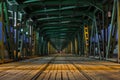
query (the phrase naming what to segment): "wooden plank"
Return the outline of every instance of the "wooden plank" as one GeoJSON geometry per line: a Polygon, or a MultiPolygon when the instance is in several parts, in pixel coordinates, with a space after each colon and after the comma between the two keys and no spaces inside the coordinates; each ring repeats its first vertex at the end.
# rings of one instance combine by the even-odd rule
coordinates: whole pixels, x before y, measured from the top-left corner
{"type": "Polygon", "coordinates": [[[70,70],[68,73],[69,80],[75,80],[75,79],[72,73],[71,72],[70,70]]]}
{"type": "Polygon", "coordinates": [[[44,68],[45,64],[43,65],[39,65],[41,66],[35,65],[36,66],[31,66],[31,71],[27,73],[27,74],[22,77],[22,80],[28,80],[32,79],[32,77],[38,73],[41,69],[43,66],[44,68]],[[39,67],[41,67],[39,68],[34,70],[33,68],[37,67],[35,68],[39,67]]]}
{"type": "MultiPolygon", "coordinates": [[[[77,70],[74,66],[67,61],[66,60],[71,59],[75,59],[80,61],[79,64],[74,64],[77,66],[86,74],[92,79],[97,80],[120,80],[119,75],[120,77],[120,64],[113,63],[111,62],[89,61],[89,59],[82,58],[82,59],[87,61],[82,62],[80,60],[80,58],[73,57],[71,56],[70,58],[68,57],[64,54],[64,56],[58,58],[58,61],[60,58],[61,62],[59,61],[60,62],[55,61],[55,62],[50,64],[45,71],[44,70],[40,76],[39,76],[37,80],[60,80],[58,79],[63,80],[87,80],[84,75],[77,70]],[[62,63],[63,61],[64,60],[65,60],[63,65],[62,63]],[[63,60],[61,60],[62,58],[63,60]]],[[[30,60],[33,62],[31,63],[26,62],[22,63],[21,62],[15,63],[11,63],[3,65],[0,65],[0,80],[31,80],[32,77],[37,74],[38,71],[42,71],[42,69],[47,65],[46,63],[50,60],[46,60],[46,58],[41,59],[43,60],[37,60],[40,62],[36,62],[36,60],[30,60]]],[[[48,58],[50,58],[49,56],[48,58]]]]}
{"type": "Polygon", "coordinates": [[[62,64],[62,76],[63,80],[68,80],[69,79],[68,76],[68,72],[67,74],[68,71],[67,66],[64,64],[62,64]]]}
{"type": "Polygon", "coordinates": [[[24,76],[32,70],[21,70],[21,72],[20,72],[16,75],[13,77],[7,79],[9,80],[24,80],[24,76]]]}
{"type": "Polygon", "coordinates": [[[51,75],[51,74],[49,70],[44,71],[46,72],[46,74],[43,80],[49,80],[51,75]]]}
{"type": "Polygon", "coordinates": [[[43,80],[45,76],[45,75],[48,73],[44,72],[36,79],[39,80],[43,80]]]}
{"type": "Polygon", "coordinates": [[[66,71],[62,71],[62,76],[63,80],[68,80],[68,76],[66,71]]]}
{"type": "Polygon", "coordinates": [[[45,72],[44,70],[40,76],[39,76],[37,80],[42,80],[40,79],[44,80],[48,80],[50,77],[51,73],[50,72],[50,68],[52,68],[51,63],[45,70],[45,72]]]}
{"type": "Polygon", "coordinates": [[[57,66],[57,71],[56,80],[61,80],[61,68],[60,64],[56,64],[57,66]]]}
{"type": "Polygon", "coordinates": [[[51,73],[52,73],[50,79],[48,80],[55,80],[56,76],[57,70],[55,70],[55,64],[52,64],[52,68],[51,73]]]}
{"type": "Polygon", "coordinates": [[[76,80],[81,80],[79,79],[84,80],[88,80],[84,77],[86,76],[84,76],[78,71],[74,71],[76,72],[72,75],[74,75],[76,80]]]}
{"type": "Polygon", "coordinates": [[[7,74],[1,77],[0,76],[0,80],[18,80],[19,79],[20,80],[20,77],[18,76],[23,75],[27,72],[26,71],[20,70],[15,70],[13,73],[12,70],[8,70],[7,72],[9,72],[7,74]]]}
{"type": "MultiPolygon", "coordinates": [[[[43,80],[46,76],[48,74],[48,70],[46,69],[47,70],[43,71],[37,79],[38,80],[43,80]]],[[[40,70],[42,71],[42,70],[46,65],[45,63],[44,66],[42,66],[40,70]]]]}
{"type": "Polygon", "coordinates": [[[75,80],[75,79],[71,71],[71,67],[70,69],[71,65],[72,64],[66,64],[68,68],[69,72],[68,70],[68,76],[69,80],[75,80]],[[69,66],[70,66],[70,67],[69,68],[69,66]]]}

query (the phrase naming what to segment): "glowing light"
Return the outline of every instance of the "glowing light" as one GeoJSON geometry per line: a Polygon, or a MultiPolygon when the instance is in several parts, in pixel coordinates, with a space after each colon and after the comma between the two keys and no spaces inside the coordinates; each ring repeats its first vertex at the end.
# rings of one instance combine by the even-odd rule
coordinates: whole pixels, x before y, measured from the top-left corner
{"type": "Polygon", "coordinates": [[[26,35],[28,35],[28,32],[26,32],[26,35]]]}
{"type": "Polygon", "coordinates": [[[23,32],[23,29],[21,29],[21,32],[23,32]]]}

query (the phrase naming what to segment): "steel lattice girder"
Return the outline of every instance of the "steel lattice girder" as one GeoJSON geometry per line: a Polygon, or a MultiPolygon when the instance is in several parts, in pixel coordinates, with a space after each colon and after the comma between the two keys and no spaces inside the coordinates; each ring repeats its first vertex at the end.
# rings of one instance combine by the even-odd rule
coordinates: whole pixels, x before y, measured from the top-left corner
{"type": "Polygon", "coordinates": [[[51,38],[59,38],[70,39],[69,35],[70,36],[74,36],[75,32],[82,29],[83,24],[87,24],[92,22],[93,16],[93,14],[96,9],[102,11],[102,0],[101,1],[99,0],[21,0],[23,1],[17,0],[7,0],[10,1],[14,1],[18,2],[18,10],[22,10],[23,9],[29,17],[33,19],[34,22],[34,20],[39,24],[35,25],[37,26],[37,30],[39,28],[40,33],[44,36],[50,39],[51,38]],[[92,11],[91,9],[92,7],[92,11]]]}
{"type": "MultiPolygon", "coordinates": [[[[77,5],[82,4],[87,5],[85,4],[92,6],[93,6],[101,10],[102,10],[102,5],[99,4],[99,2],[97,3],[92,0],[70,0],[58,1],[60,0],[56,1],[47,1],[33,0],[26,0],[28,1],[24,1],[23,4],[20,5],[21,8],[28,7],[26,6],[33,5],[53,5],[51,6],[56,5],[72,5],[79,4],[77,5]]],[[[96,1],[98,0],[94,0],[96,1]]]]}

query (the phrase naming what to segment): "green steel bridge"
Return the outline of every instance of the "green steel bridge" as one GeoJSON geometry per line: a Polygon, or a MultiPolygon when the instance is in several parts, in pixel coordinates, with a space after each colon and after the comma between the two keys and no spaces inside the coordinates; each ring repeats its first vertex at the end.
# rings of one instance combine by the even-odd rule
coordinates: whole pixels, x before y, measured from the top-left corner
{"type": "Polygon", "coordinates": [[[0,0],[0,65],[0,80],[120,80],[120,40],[120,0],[0,0]]]}

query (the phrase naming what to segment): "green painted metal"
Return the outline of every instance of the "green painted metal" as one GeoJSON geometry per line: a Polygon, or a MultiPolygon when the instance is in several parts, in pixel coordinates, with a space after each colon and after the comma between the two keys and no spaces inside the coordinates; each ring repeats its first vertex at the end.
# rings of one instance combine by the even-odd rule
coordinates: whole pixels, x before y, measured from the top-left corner
{"type": "Polygon", "coordinates": [[[110,45],[111,39],[112,35],[111,37],[112,33],[112,32],[114,24],[116,12],[117,2],[117,0],[114,0],[113,8],[111,21],[110,26],[110,33],[108,37],[108,43],[106,51],[106,59],[108,59],[108,57],[110,50],[110,45]]]}
{"type": "Polygon", "coordinates": [[[28,0],[23,3],[28,3],[32,2],[41,1],[39,0],[28,0]]]}
{"type": "MultiPolygon", "coordinates": [[[[100,47],[99,36],[98,35],[96,36],[98,40],[97,47],[98,45],[97,49],[98,48],[99,59],[101,60],[101,54],[100,47]]],[[[96,21],[96,16],[94,16],[94,22],[95,34],[98,34],[98,29],[96,21]]]]}
{"type": "Polygon", "coordinates": [[[32,1],[27,1],[23,2],[23,4],[19,7],[23,8],[29,6],[29,4],[33,5],[62,5],[60,4],[65,5],[69,5],[80,4],[84,4],[84,5],[88,4],[97,8],[101,10],[102,10],[102,6],[98,4],[100,3],[99,2],[97,3],[92,0],[69,0],[59,1],[61,0],[55,1],[43,1],[45,2],[36,0],[30,0],[32,1]],[[32,3],[33,4],[31,4],[31,3],[32,3]]]}
{"type": "MultiPolygon", "coordinates": [[[[92,46],[92,40],[94,33],[94,21],[93,21],[91,30],[90,39],[90,47],[89,45],[90,49],[90,54],[92,54],[92,48],[93,44],[92,46]]],[[[95,56],[95,51],[94,54],[95,56]]]]}
{"type": "Polygon", "coordinates": [[[22,14],[26,17],[26,15],[27,15],[27,18],[24,19],[26,19],[23,23],[25,22],[25,27],[24,31],[28,31],[29,27],[28,24],[30,24],[26,22],[30,18],[33,20],[34,24],[33,30],[39,33],[40,34],[39,37],[38,41],[40,41],[39,45],[37,45],[41,48],[38,48],[38,52],[42,53],[41,54],[45,52],[45,53],[48,51],[44,49],[47,47],[47,43],[49,40],[54,47],[54,48],[58,49],[62,49],[66,47],[72,40],[74,43],[74,39],[77,34],[78,36],[78,40],[82,41],[79,44],[79,48],[81,48],[81,54],[84,52],[82,47],[84,42],[83,39],[83,25],[85,24],[89,25],[92,24],[93,18],[94,17],[93,14],[95,10],[99,10],[102,11],[102,1],[96,0],[7,0],[13,5],[15,5],[15,1],[18,5],[14,6],[17,8],[12,10],[20,12],[24,11],[26,14],[22,14]],[[78,34],[79,31],[79,36],[78,34]],[[54,41],[55,39],[55,43],[54,41]]]}
{"type": "Polygon", "coordinates": [[[120,1],[118,0],[117,1],[117,17],[118,29],[118,60],[117,58],[119,64],[120,61],[120,21],[119,23],[120,19],[120,1]]]}
{"type": "MultiPolygon", "coordinates": [[[[72,15],[69,16],[63,16],[53,17],[49,17],[37,19],[38,21],[49,20],[54,20],[58,19],[61,20],[65,18],[69,18],[70,20],[70,17],[72,21],[72,18],[77,17],[75,16],[72,17],[72,15]]],[[[84,15],[82,16],[88,16],[91,20],[93,16],[92,17],[92,13],[81,13],[78,15],[77,16],[82,15],[80,16],[84,15]]],[[[79,18],[78,16],[77,18],[79,18]]]]}
{"type": "Polygon", "coordinates": [[[40,13],[47,12],[45,13],[49,12],[47,13],[55,11],[67,10],[77,8],[77,6],[66,6],[68,7],[64,7],[57,9],[46,9],[33,12],[33,14],[36,13],[40,13]]]}
{"type": "Polygon", "coordinates": [[[80,57],[81,54],[80,43],[80,33],[79,31],[77,35],[78,43],[78,53],[80,57]]]}

